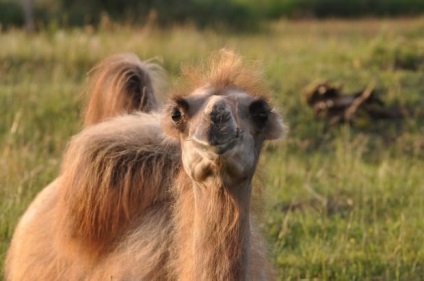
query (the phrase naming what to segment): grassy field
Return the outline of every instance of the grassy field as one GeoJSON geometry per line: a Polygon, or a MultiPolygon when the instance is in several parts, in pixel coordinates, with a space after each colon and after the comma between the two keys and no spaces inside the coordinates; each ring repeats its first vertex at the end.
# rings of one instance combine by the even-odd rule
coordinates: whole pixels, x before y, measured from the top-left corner
{"type": "Polygon", "coordinates": [[[291,129],[287,138],[276,146],[267,146],[261,160],[262,177],[267,186],[264,208],[260,223],[269,241],[270,255],[279,273],[279,280],[424,280],[424,114],[424,18],[420,19],[305,22],[277,22],[257,34],[218,34],[212,31],[198,32],[189,27],[163,31],[152,29],[108,28],[95,32],[89,29],[64,31],[52,29],[30,36],[18,30],[0,34],[0,269],[17,221],[37,192],[56,177],[67,142],[81,127],[79,116],[83,100],[81,93],[87,72],[95,63],[112,53],[131,51],[144,58],[157,57],[169,72],[172,82],[178,78],[181,63],[198,62],[212,51],[225,47],[235,49],[249,59],[260,61],[279,107],[291,129]],[[346,92],[360,90],[373,82],[381,92],[381,97],[387,104],[407,109],[410,116],[402,120],[373,122],[364,120],[354,128],[344,126],[328,130],[324,123],[316,121],[311,110],[303,104],[302,91],[310,82],[325,80],[343,84],[346,92]]]}

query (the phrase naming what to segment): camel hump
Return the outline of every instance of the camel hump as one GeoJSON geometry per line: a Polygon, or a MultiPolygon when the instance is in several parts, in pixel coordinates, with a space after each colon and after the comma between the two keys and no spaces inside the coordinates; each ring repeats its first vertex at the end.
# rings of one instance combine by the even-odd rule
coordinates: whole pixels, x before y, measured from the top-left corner
{"type": "Polygon", "coordinates": [[[169,195],[168,191],[171,180],[179,167],[179,155],[173,152],[177,149],[177,143],[163,134],[160,124],[162,116],[158,113],[140,113],[120,116],[109,121],[90,126],[74,137],[67,148],[61,170],[61,181],[62,197],[59,204],[65,204],[58,220],[63,237],[72,237],[79,244],[93,254],[100,254],[105,251],[111,250],[117,239],[129,229],[132,222],[137,221],[154,205],[169,201],[169,195]]]}
{"type": "Polygon", "coordinates": [[[106,119],[125,113],[131,113],[135,111],[149,112],[156,111],[160,108],[162,97],[166,91],[167,81],[165,72],[159,64],[151,60],[145,61],[141,61],[135,54],[129,53],[113,55],[107,58],[94,67],[90,72],[86,89],[86,93],[88,101],[83,117],[85,126],[89,126],[100,122],[106,119]]]}

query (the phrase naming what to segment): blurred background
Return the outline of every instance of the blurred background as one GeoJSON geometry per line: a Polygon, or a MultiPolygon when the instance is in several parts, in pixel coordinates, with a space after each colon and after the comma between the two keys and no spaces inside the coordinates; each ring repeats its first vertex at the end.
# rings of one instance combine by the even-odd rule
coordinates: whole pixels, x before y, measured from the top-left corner
{"type": "Polygon", "coordinates": [[[401,17],[421,15],[424,11],[424,1],[416,0],[269,0],[149,0],[142,1],[134,0],[121,1],[117,0],[0,0],[0,21],[2,28],[26,26],[27,30],[41,29],[52,24],[67,27],[87,25],[98,26],[105,17],[115,22],[130,24],[145,24],[149,21],[154,21],[160,26],[164,27],[177,24],[192,24],[200,28],[210,27],[217,28],[228,28],[239,30],[256,28],[264,21],[274,20],[282,18],[296,19],[315,18],[319,19],[326,18],[388,17],[401,17]]]}

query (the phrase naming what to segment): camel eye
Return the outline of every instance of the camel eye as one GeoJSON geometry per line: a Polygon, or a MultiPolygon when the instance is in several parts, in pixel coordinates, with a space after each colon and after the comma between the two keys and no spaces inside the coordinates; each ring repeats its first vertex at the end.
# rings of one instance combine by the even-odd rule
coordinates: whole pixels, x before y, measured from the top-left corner
{"type": "Polygon", "coordinates": [[[189,108],[188,102],[184,99],[179,97],[174,99],[169,109],[170,116],[174,123],[178,125],[179,126],[181,126],[187,113],[189,108]]]}
{"type": "Polygon", "coordinates": [[[251,115],[255,123],[259,126],[263,126],[268,121],[270,112],[270,108],[266,102],[262,100],[258,100],[258,101],[253,102],[250,107],[250,109],[251,115]]]}
{"type": "Polygon", "coordinates": [[[176,123],[180,121],[181,120],[183,115],[178,107],[174,107],[172,110],[171,115],[172,120],[176,123]]]}
{"type": "Polygon", "coordinates": [[[263,112],[258,112],[252,115],[255,121],[257,121],[259,123],[266,123],[268,121],[269,113],[265,111],[261,111],[263,112]]]}

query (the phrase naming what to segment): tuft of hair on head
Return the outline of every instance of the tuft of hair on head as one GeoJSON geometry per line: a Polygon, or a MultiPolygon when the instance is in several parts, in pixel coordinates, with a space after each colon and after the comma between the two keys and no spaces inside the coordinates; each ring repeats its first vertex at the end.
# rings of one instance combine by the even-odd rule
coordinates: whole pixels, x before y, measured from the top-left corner
{"type": "Polygon", "coordinates": [[[264,84],[263,77],[263,71],[259,64],[251,62],[245,62],[242,57],[231,50],[224,48],[217,52],[212,54],[209,59],[197,66],[182,65],[182,73],[183,79],[187,82],[175,91],[173,95],[180,96],[188,95],[198,88],[208,86],[218,91],[224,88],[238,88],[249,93],[249,94],[266,98],[269,92],[269,88],[264,84]]]}
{"type": "Polygon", "coordinates": [[[85,92],[87,97],[86,107],[83,114],[84,126],[89,126],[124,113],[131,113],[135,111],[149,112],[158,110],[163,102],[168,83],[166,73],[160,65],[152,60],[142,61],[134,54],[130,53],[123,53],[110,56],[98,64],[88,73],[89,77],[85,92]]]}

